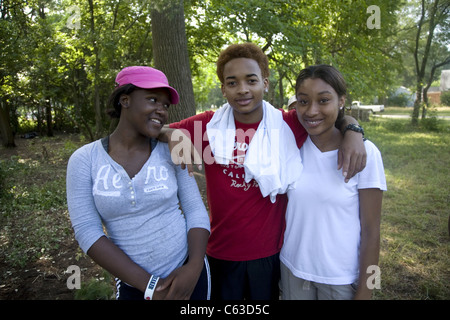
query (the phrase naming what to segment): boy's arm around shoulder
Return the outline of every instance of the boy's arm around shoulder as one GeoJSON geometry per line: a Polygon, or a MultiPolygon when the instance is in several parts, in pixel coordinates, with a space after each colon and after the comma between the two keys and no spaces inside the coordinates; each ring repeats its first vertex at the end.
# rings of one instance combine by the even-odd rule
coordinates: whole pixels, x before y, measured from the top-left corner
{"type": "Polygon", "coordinates": [[[197,165],[200,171],[202,168],[201,146],[196,150],[194,141],[199,142],[202,146],[203,136],[206,130],[206,124],[211,120],[214,115],[214,111],[206,111],[177,122],[164,126],[158,139],[169,144],[169,149],[171,153],[172,160],[176,165],[180,165],[183,170],[187,167],[190,176],[193,176],[194,163],[197,165]]]}
{"type": "Polygon", "coordinates": [[[194,146],[189,136],[187,135],[188,133],[181,129],[171,128],[166,124],[161,131],[160,135],[158,136],[158,140],[168,143],[169,149],[173,163],[176,165],[180,165],[183,170],[187,168],[189,175],[192,177],[194,173],[194,164],[197,164],[198,170],[202,170],[202,161],[201,157],[199,153],[194,146]]]}
{"type": "Polygon", "coordinates": [[[353,124],[358,125],[358,122],[352,116],[344,116],[339,128],[344,136],[342,144],[338,151],[338,170],[342,169],[343,174],[346,182],[355,175],[360,172],[365,168],[367,156],[362,133],[346,129],[349,124],[353,124]]]}

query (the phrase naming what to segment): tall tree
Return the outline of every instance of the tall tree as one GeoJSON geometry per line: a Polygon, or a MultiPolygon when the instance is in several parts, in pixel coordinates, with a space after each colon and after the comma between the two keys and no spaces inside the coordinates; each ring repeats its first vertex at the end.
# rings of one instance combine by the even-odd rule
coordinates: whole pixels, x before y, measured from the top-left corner
{"type": "MultiPolygon", "coordinates": [[[[439,27],[444,27],[439,32],[448,32],[448,21],[450,13],[450,3],[448,0],[444,1],[436,0],[429,1],[421,0],[420,13],[420,17],[417,26],[417,30],[415,42],[414,56],[416,79],[416,98],[414,103],[414,107],[412,115],[412,124],[417,126],[418,122],[420,108],[423,101],[423,90],[425,83],[429,57],[430,57],[433,41],[435,41],[435,34],[439,27]],[[425,41],[425,45],[423,45],[423,37],[425,41]]],[[[434,63],[434,69],[432,66],[430,73],[434,71],[438,67],[448,63],[445,61],[434,63]]],[[[428,89],[426,87],[425,94],[428,89]]]]}
{"type": "Polygon", "coordinates": [[[15,86],[17,82],[17,75],[26,65],[24,57],[24,53],[28,53],[25,39],[28,31],[29,20],[25,12],[25,2],[17,0],[5,0],[0,2],[0,133],[2,141],[2,145],[6,147],[15,147],[14,134],[11,122],[11,102],[15,94],[15,86]]]}
{"type": "Polygon", "coordinates": [[[185,27],[184,8],[183,0],[156,0],[151,15],[154,66],[165,73],[171,85],[179,92],[180,98],[179,106],[169,109],[169,121],[172,122],[186,118],[195,114],[196,107],[192,82],[185,27]]]}
{"type": "Polygon", "coordinates": [[[102,135],[103,128],[102,123],[102,108],[100,102],[100,61],[98,41],[97,32],[96,28],[97,28],[95,19],[94,4],[93,0],[89,0],[90,32],[93,53],[94,55],[94,76],[93,80],[94,92],[94,103],[96,130],[96,136],[98,137],[102,135]]]}

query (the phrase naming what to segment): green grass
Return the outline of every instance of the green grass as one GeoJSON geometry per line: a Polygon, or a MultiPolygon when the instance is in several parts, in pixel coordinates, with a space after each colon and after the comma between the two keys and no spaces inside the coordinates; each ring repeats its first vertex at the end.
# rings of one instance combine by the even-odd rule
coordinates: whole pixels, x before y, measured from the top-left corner
{"type": "Polygon", "coordinates": [[[92,278],[87,281],[82,283],[80,289],[75,291],[74,298],[77,300],[115,300],[114,291],[112,286],[113,278],[111,274],[104,270],[101,277],[97,278],[92,278]]]}
{"type": "Polygon", "coordinates": [[[375,299],[450,299],[450,240],[448,230],[450,191],[450,135],[449,125],[444,121],[439,122],[436,130],[430,132],[420,128],[411,128],[409,120],[390,120],[377,118],[363,124],[368,138],[376,144],[382,153],[388,187],[388,191],[384,193],[382,218],[380,263],[381,273],[381,289],[375,293],[375,299]]]}
{"type": "Polygon", "coordinates": [[[75,149],[75,145],[70,147],[68,142],[59,142],[55,139],[42,138],[45,143],[47,139],[45,158],[43,154],[43,144],[36,145],[35,141],[30,140],[27,149],[27,156],[12,156],[8,159],[0,159],[0,258],[6,263],[14,267],[23,267],[30,261],[44,256],[47,252],[57,249],[64,238],[69,236],[72,232],[68,217],[65,188],[65,168],[68,157],[75,149]]]}

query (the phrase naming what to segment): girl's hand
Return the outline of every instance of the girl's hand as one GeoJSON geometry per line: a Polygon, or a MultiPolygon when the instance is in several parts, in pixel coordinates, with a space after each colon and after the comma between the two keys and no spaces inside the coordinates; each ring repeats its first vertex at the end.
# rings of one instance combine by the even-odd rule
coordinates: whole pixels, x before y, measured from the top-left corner
{"type": "Polygon", "coordinates": [[[189,300],[194,290],[200,276],[203,266],[196,266],[196,265],[187,263],[181,267],[174,270],[168,277],[164,279],[159,280],[154,295],[159,298],[160,297],[166,300],[189,300]]]}
{"type": "Polygon", "coordinates": [[[348,130],[345,134],[343,139],[342,144],[338,151],[338,170],[342,169],[343,174],[345,178],[346,183],[355,175],[360,172],[365,168],[366,164],[366,159],[367,155],[361,133],[359,133],[348,130]]]}

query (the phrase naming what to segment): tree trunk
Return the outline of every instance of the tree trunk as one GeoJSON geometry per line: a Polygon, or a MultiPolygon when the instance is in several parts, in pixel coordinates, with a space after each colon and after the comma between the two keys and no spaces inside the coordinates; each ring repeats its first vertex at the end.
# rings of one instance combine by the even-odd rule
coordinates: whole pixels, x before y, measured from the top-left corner
{"type": "Polygon", "coordinates": [[[429,106],[428,95],[428,86],[426,86],[423,90],[422,97],[424,104],[423,102],[422,108],[422,112],[421,119],[425,119],[426,118],[427,110],[429,106]]]}
{"type": "Polygon", "coordinates": [[[51,109],[50,97],[47,97],[45,100],[45,107],[46,119],[47,135],[48,137],[52,137],[54,136],[53,131],[53,122],[51,110],[52,108],[51,109]]]}
{"type": "Polygon", "coordinates": [[[89,0],[90,16],[90,26],[92,39],[92,43],[95,60],[94,77],[93,81],[94,89],[94,107],[95,113],[96,133],[95,131],[96,138],[99,138],[103,133],[102,114],[102,110],[100,102],[99,86],[100,76],[100,66],[99,49],[97,43],[95,28],[95,23],[94,16],[95,18],[94,9],[94,5],[93,0],[89,0]]]}
{"type": "Polygon", "coordinates": [[[416,89],[416,97],[413,108],[412,119],[412,123],[413,125],[417,125],[418,124],[418,120],[420,107],[422,100],[422,87],[418,79],[418,83],[416,89]]]}
{"type": "Polygon", "coordinates": [[[426,16],[426,10],[425,1],[423,0],[421,2],[421,16],[420,20],[418,24],[418,30],[416,34],[415,48],[414,55],[416,71],[417,80],[416,89],[416,100],[414,104],[414,109],[412,115],[412,124],[417,126],[418,120],[420,107],[422,100],[422,94],[423,82],[425,75],[426,66],[429,55],[435,29],[436,28],[435,17],[439,3],[439,0],[435,0],[429,12],[429,28],[425,47],[423,51],[422,60],[419,65],[419,44],[422,27],[424,25],[426,16]]]}
{"type": "Polygon", "coordinates": [[[283,82],[284,74],[281,69],[278,69],[278,74],[279,78],[278,83],[279,89],[279,93],[280,97],[279,98],[279,102],[278,106],[275,107],[280,108],[284,107],[283,106],[284,100],[284,91],[283,82]]]}
{"type": "Polygon", "coordinates": [[[10,125],[9,116],[9,109],[7,105],[6,106],[7,102],[4,102],[0,100],[0,135],[2,140],[2,144],[4,147],[11,148],[16,147],[16,145],[14,139],[14,135],[10,125]]]}
{"type": "Polygon", "coordinates": [[[153,9],[151,15],[153,46],[154,67],[165,73],[169,81],[169,84],[177,90],[180,96],[180,102],[175,106],[169,109],[169,122],[174,122],[179,121],[195,114],[196,110],[194,93],[193,89],[185,28],[183,0],[155,1],[157,3],[153,9]]]}
{"type": "Polygon", "coordinates": [[[427,111],[429,108],[428,93],[428,89],[430,88],[434,78],[435,73],[438,68],[447,64],[450,63],[450,56],[439,63],[435,63],[431,69],[427,84],[423,90],[423,99],[424,103],[422,111],[422,119],[425,119],[427,115],[427,111]]]}

